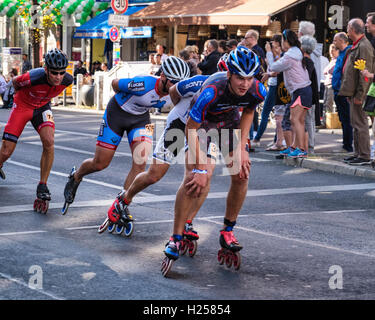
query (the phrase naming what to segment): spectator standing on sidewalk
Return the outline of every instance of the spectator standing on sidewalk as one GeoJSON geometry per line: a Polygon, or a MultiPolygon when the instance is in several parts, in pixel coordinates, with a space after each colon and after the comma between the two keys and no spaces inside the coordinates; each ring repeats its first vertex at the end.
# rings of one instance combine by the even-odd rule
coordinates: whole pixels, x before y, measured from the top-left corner
{"type": "Polygon", "coordinates": [[[333,41],[334,45],[339,49],[339,53],[332,76],[332,87],[334,94],[334,99],[336,106],[340,122],[342,126],[343,140],[343,149],[348,152],[353,152],[353,129],[350,122],[350,105],[348,100],[346,97],[338,95],[340,90],[343,70],[343,68],[346,56],[351,47],[348,37],[345,32],[340,32],[335,35],[333,41]]]}
{"type": "MultiPolygon", "coordinates": [[[[313,62],[311,59],[311,55],[315,49],[317,42],[315,38],[311,36],[304,36],[300,38],[301,44],[301,48],[304,54],[303,62],[306,66],[307,71],[308,69],[309,78],[311,82],[312,96],[312,103],[316,108],[319,104],[319,83],[318,83],[316,70],[313,62]]],[[[308,150],[308,141],[309,139],[308,132],[311,131],[311,126],[313,126],[311,119],[306,117],[305,120],[305,126],[306,130],[305,135],[305,149],[308,150]],[[310,126],[310,130],[308,129],[310,126]]]]}
{"type": "Polygon", "coordinates": [[[371,163],[370,140],[367,114],[363,111],[362,106],[365,100],[369,88],[370,82],[360,74],[360,70],[355,68],[355,62],[359,60],[366,60],[366,69],[373,73],[373,68],[374,50],[370,42],[365,36],[365,25],[362,19],[356,18],[349,21],[347,31],[349,38],[353,41],[353,45],[344,64],[344,68],[342,82],[339,95],[349,97],[350,103],[351,124],[353,128],[354,148],[354,155],[345,159],[351,165],[363,165],[371,163]]]}
{"type": "Polygon", "coordinates": [[[210,39],[212,40],[208,40],[204,60],[198,64],[198,68],[202,71],[202,75],[210,75],[217,72],[218,71],[217,66],[217,64],[221,56],[221,55],[218,50],[218,42],[214,39],[210,39]]]}
{"type": "MultiPolygon", "coordinates": [[[[303,61],[303,54],[301,48],[301,44],[296,35],[292,30],[288,29],[283,31],[282,38],[282,47],[285,53],[278,61],[274,61],[272,52],[269,44],[266,45],[267,57],[269,65],[271,71],[284,73],[285,86],[292,97],[290,108],[287,109],[284,115],[285,122],[289,122],[289,116],[293,135],[293,144],[288,148],[279,154],[294,158],[302,158],[307,157],[307,150],[305,150],[305,119],[307,111],[312,105],[312,95],[311,82],[307,71],[303,61]]],[[[286,132],[286,125],[284,127],[286,132]]]]}
{"type": "MultiPolygon", "coordinates": [[[[268,80],[268,92],[265,100],[263,106],[261,117],[261,121],[257,131],[257,133],[253,141],[252,145],[256,146],[260,144],[260,140],[264,133],[267,127],[269,116],[271,112],[276,100],[277,82],[277,75],[271,76],[271,72],[263,73],[262,83],[263,82],[268,80]]],[[[273,54],[275,62],[281,57],[282,48],[281,50],[281,35],[274,35],[271,40],[271,50],[273,54]]]]}
{"type": "MultiPolygon", "coordinates": [[[[320,117],[321,113],[319,104],[318,106],[313,105],[313,107],[307,112],[306,117],[307,118],[306,122],[311,124],[306,128],[309,136],[309,152],[313,152],[315,144],[315,126],[320,125],[320,117]]],[[[317,76],[318,85],[318,89],[320,93],[320,82],[322,78],[321,60],[322,52],[323,45],[318,42],[316,46],[310,57],[314,64],[317,76]]],[[[312,22],[306,21],[301,21],[299,24],[298,37],[300,38],[303,36],[308,36],[315,37],[315,26],[312,22]]]]}
{"type": "MultiPolygon", "coordinates": [[[[375,51],[375,13],[371,13],[367,15],[366,25],[367,33],[371,34],[372,38],[371,39],[371,43],[375,51]]],[[[372,86],[374,86],[375,84],[375,80],[374,73],[371,73],[366,69],[361,72],[363,76],[371,80],[371,78],[373,82],[372,86]]],[[[372,145],[371,152],[372,159],[374,160],[375,156],[374,154],[375,150],[375,140],[374,141],[372,145]]],[[[373,138],[375,139],[375,130],[374,119],[373,122],[372,128],[373,134],[373,138]]],[[[374,71],[375,69],[375,64],[374,66],[374,71]]]]}
{"type": "Polygon", "coordinates": [[[334,44],[331,44],[329,48],[329,52],[331,60],[330,60],[328,65],[324,68],[323,72],[324,76],[324,96],[323,100],[324,100],[323,104],[325,112],[324,113],[324,123],[326,123],[326,114],[329,113],[333,113],[334,111],[334,96],[332,86],[332,76],[335,65],[337,61],[337,58],[339,54],[339,51],[334,44]]]}

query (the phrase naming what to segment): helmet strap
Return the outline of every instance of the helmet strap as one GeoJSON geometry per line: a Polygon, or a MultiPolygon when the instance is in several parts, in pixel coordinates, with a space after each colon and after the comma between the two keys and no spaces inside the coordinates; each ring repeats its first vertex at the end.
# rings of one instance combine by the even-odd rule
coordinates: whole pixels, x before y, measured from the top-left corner
{"type": "Polygon", "coordinates": [[[167,77],[165,81],[162,81],[163,86],[162,89],[163,93],[168,93],[167,86],[168,78],[167,80],[167,77]]]}

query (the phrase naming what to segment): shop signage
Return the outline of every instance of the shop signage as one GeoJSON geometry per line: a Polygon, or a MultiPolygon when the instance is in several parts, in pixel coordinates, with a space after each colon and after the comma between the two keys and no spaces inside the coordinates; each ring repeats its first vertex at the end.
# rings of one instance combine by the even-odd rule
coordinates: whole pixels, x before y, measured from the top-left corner
{"type": "Polygon", "coordinates": [[[120,32],[118,28],[114,26],[113,28],[112,26],[109,32],[109,37],[112,42],[114,42],[118,41],[120,36],[120,32]]]}
{"type": "Polygon", "coordinates": [[[330,15],[328,18],[328,25],[331,30],[337,29],[341,30],[345,28],[349,20],[349,9],[347,6],[331,5],[328,10],[328,14],[330,15]]]}
{"type": "Polygon", "coordinates": [[[125,13],[128,7],[128,0],[111,0],[111,6],[115,13],[121,14],[125,13]]]}
{"type": "Polygon", "coordinates": [[[108,24],[112,26],[114,26],[127,27],[129,24],[129,16],[127,15],[109,14],[108,20],[108,24]]]}

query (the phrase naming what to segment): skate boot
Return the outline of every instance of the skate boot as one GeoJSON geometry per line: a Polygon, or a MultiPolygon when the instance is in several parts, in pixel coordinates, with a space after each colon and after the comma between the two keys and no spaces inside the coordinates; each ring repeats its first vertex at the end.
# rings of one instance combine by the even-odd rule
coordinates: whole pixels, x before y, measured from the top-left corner
{"type": "Polygon", "coordinates": [[[182,236],[178,235],[173,235],[169,240],[165,248],[164,253],[166,257],[163,259],[162,264],[161,271],[163,276],[166,277],[168,274],[172,266],[173,262],[177,260],[179,257],[179,253],[181,245],[182,236]]]}
{"type": "Polygon", "coordinates": [[[218,252],[218,261],[221,266],[225,262],[227,267],[230,268],[233,264],[234,270],[239,270],[241,263],[241,256],[239,252],[243,247],[239,243],[235,237],[233,233],[232,227],[227,227],[220,231],[220,244],[222,248],[218,252]]]}
{"type": "Polygon", "coordinates": [[[65,202],[63,207],[61,210],[62,215],[66,214],[71,203],[73,203],[76,193],[78,187],[80,183],[75,181],[74,176],[76,169],[77,168],[73,167],[70,174],[68,178],[68,182],[66,184],[64,191],[65,202]]]}
{"type": "Polygon", "coordinates": [[[37,186],[37,190],[36,192],[37,198],[35,199],[33,207],[35,212],[46,214],[48,210],[49,204],[50,199],[51,201],[51,195],[49,190],[46,184],[41,183],[37,186]]]}
{"type": "Polygon", "coordinates": [[[191,220],[188,220],[185,224],[185,228],[183,232],[183,238],[181,242],[180,252],[182,256],[183,255],[188,251],[189,252],[189,256],[192,257],[194,256],[197,250],[197,245],[198,247],[197,241],[199,237],[198,233],[193,229],[193,226],[191,220]]]}
{"type": "Polygon", "coordinates": [[[107,213],[108,217],[106,219],[99,228],[97,232],[102,233],[107,229],[110,233],[114,232],[114,233],[119,235],[123,234],[127,237],[131,236],[134,230],[134,220],[128,209],[128,205],[124,199],[125,190],[119,194],[107,213]]]}
{"type": "Polygon", "coordinates": [[[6,179],[6,176],[1,166],[0,171],[0,178],[4,180],[6,179]]]}

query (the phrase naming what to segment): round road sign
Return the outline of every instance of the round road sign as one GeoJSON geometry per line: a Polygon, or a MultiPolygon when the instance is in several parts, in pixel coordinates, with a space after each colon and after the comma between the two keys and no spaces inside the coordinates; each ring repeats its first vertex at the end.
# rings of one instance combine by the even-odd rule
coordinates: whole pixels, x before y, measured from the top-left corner
{"type": "Polygon", "coordinates": [[[109,37],[111,41],[115,42],[119,39],[120,35],[120,32],[118,28],[114,26],[112,27],[111,28],[109,32],[109,37]]]}
{"type": "Polygon", "coordinates": [[[121,14],[125,13],[128,7],[128,0],[111,0],[111,6],[115,13],[120,14],[121,14]]]}

